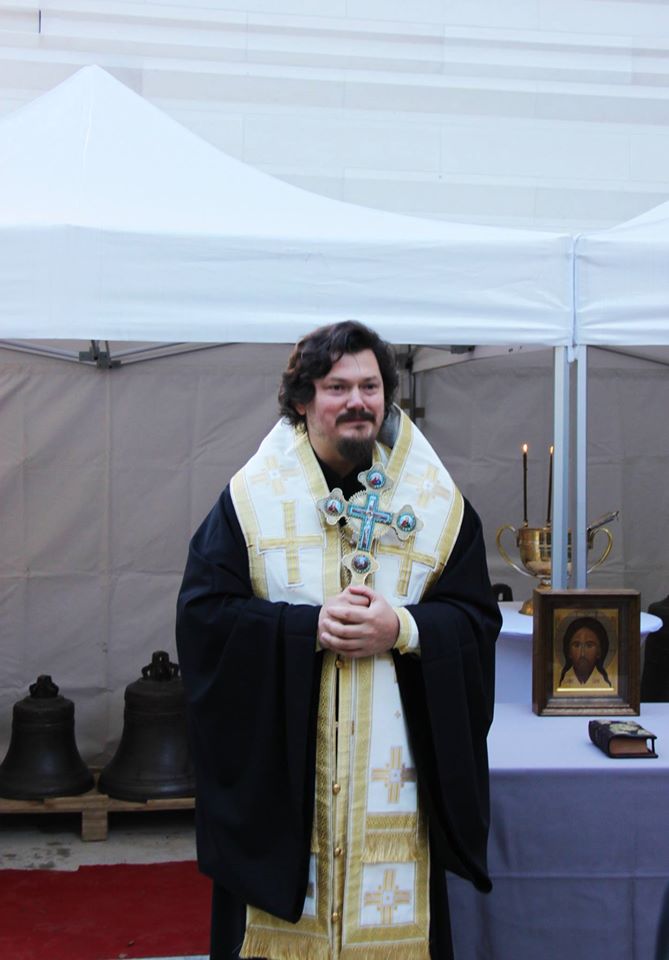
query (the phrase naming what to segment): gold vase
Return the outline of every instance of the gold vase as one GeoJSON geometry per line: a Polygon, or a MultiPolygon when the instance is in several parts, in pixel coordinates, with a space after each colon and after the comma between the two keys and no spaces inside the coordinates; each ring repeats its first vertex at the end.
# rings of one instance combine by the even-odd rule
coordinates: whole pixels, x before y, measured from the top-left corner
{"type": "MultiPolygon", "coordinates": [[[[552,572],[552,529],[550,525],[539,527],[522,526],[517,528],[510,524],[505,524],[497,530],[496,543],[500,555],[513,569],[525,576],[533,577],[539,580],[537,590],[550,589],[552,572]],[[522,568],[511,558],[502,544],[502,536],[507,529],[514,534],[522,568]]],[[[595,537],[600,531],[606,536],[606,542],[600,556],[588,569],[588,573],[603,563],[610,554],[614,540],[609,529],[595,524],[589,527],[587,533],[587,542],[588,550],[592,549],[595,537]]],[[[533,615],[533,605],[531,597],[523,602],[519,612],[529,615],[533,615]]],[[[571,533],[568,533],[567,552],[567,567],[570,574],[572,553],[571,533]]]]}

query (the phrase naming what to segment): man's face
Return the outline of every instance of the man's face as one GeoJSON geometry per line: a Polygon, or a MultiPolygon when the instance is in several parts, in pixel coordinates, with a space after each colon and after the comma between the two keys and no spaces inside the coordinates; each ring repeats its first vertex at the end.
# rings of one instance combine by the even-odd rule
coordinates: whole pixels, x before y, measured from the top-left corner
{"type": "Polygon", "coordinates": [[[297,412],[305,416],[310,441],[316,453],[324,462],[343,475],[351,470],[357,463],[364,462],[370,458],[375,440],[384,418],[384,387],[377,360],[372,350],[366,349],[357,353],[342,355],[326,376],[314,381],[315,395],[308,404],[296,404],[297,412]]]}
{"type": "Polygon", "coordinates": [[[582,627],[573,634],[568,649],[570,659],[573,665],[576,675],[580,682],[585,682],[593,671],[596,663],[601,657],[601,648],[600,641],[591,629],[587,627],[582,627]]]}

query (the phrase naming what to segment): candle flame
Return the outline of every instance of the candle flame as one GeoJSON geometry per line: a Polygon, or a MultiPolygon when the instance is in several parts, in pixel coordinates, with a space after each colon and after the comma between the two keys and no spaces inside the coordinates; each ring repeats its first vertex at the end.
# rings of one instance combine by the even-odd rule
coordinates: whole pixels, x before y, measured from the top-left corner
{"type": "Polygon", "coordinates": [[[552,444],[549,449],[549,452],[551,456],[553,455],[554,451],[554,447],[552,444]]]}
{"type": "Polygon", "coordinates": [[[525,442],[522,446],[522,452],[526,454],[528,451],[528,444],[526,443],[525,442]]]}

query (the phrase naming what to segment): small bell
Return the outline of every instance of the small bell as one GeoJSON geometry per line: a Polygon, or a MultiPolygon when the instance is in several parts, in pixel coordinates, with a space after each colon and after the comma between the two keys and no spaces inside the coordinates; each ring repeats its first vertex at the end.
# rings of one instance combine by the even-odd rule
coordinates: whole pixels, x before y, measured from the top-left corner
{"type": "Polygon", "coordinates": [[[0,767],[0,796],[15,799],[42,799],[48,797],[78,795],[94,787],[93,776],[83,762],[76,745],[74,733],[74,702],[58,694],[59,688],[48,675],[40,675],[30,687],[30,696],[14,704],[12,730],[8,751],[0,767]]]}
{"type": "Polygon", "coordinates": [[[145,800],[193,796],[195,789],[194,773],[188,746],[185,711],[185,698],[178,665],[170,662],[168,654],[163,651],[153,652],[151,664],[142,668],[142,677],[126,687],[123,733],[117,751],[100,775],[98,787],[101,792],[118,799],[141,802],[145,800]]]}

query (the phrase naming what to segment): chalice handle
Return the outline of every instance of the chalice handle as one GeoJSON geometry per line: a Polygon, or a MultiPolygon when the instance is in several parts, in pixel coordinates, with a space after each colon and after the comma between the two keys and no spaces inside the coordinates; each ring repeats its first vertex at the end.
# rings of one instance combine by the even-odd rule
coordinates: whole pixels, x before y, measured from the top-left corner
{"type": "Polygon", "coordinates": [[[607,542],[602,553],[599,558],[588,568],[587,572],[589,573],[593,570],[601,565],[608,557],[611,551],[613,543],[613,538],[609,529],[605,527],[598,527],[588,538],[588,547],[592,547],[596,535],[600,532],[604,533],[607,538],[607,542]]]}
{"type": "Polygon", "coordinates": [[[518,534],[517,528],[510,524],[505,524],[497,530],[496,539],[497,548],[500,554],[507,564],[524,576],[533,577],[533,574],[530,573],[516,564],[509,555],[501,542],[502,536],[505,530],[510,530],[517,538],[518,534]]]}

